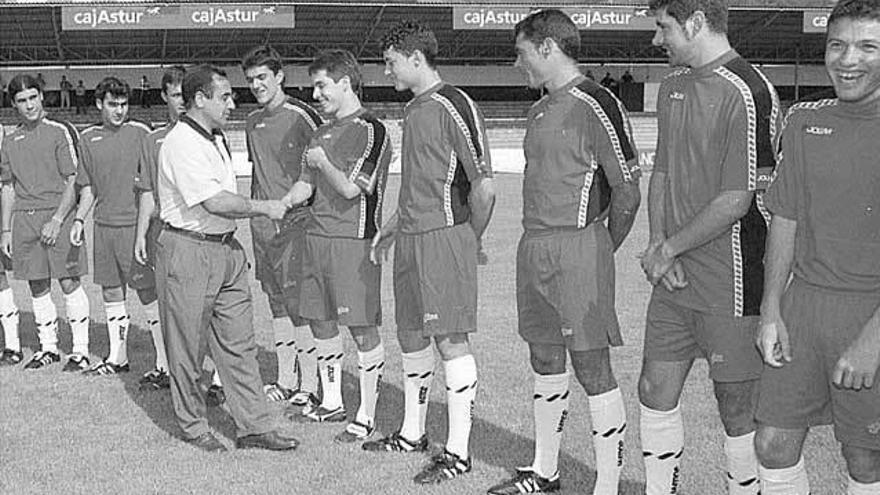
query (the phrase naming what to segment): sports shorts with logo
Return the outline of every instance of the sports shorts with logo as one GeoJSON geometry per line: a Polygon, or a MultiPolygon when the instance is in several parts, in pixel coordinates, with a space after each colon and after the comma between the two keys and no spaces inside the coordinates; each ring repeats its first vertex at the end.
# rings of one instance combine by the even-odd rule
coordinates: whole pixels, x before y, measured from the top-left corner
{"type": "Polygon", "coordinates": [[[562,345],[574,351],[583,351],[623,345],[614,305],[615,283],[615,270],[612,241],[606,227],[601,223],[593,223],[582,229],[554,229],[526,232],[520,240],[517,251],[516,270],[517,304],[520,336],[528,343],[562,345]]]}
{"type": "Polygon", "coordinates": [[[146,244],[147,264],[143,264],[139,263],[135,260],[132,261],[130,270],[128,276],[128,282],[131,287],[137,290],[142,290],[155,288],[156,284],[155,279],[156,243],[159,235],[162,229],[162,221],[157,217],[152,217],[149,221],[148,228],[146,234],[146,244]]]}
{"type": "Polygon", "coordinates": [[[309,234],[306,238],[302,269],[302,279],[300,287],[300,315],[307,319],[326,321],[334,320],[345,326],[381,326],[381,266],[373,264],[369,258],[371,239],[333,238],[309,234]]]}
{"type": "Polygon", "coordinates": [[[795,277],[782,298],[782,318],[788,331],[793,360],[778,368],[765,366],[760,383],[760,393],[756,418],[760,423],[776,427],[797,429],[816,425],[833,424],[836,438],[841,443],[871,450],[880,450],[880,387],[875,379],[874,386],[857,391],[838,387],[832,383],[834,369],[839,358],[857,338],[880,304],[880,296],[875,293],[836,291],[815,287],[795,277]]]}
{"type": "Polygon", "coordinates": [[[93,282],[104,287],[113,287],[127,284],[127,277],[130,272],[133,261],[133,249],[136,230],[136,226],[113,226],[94,224],[94,267],[93,282]]]}
{"type": "Polygon", "coordinates": [[[676,302],[675,296],[659,284],[654,288],[648,309],[644,345],[644,359],[652,361],[684,361],[702,357],[708,361],[710,379],[719,382],[734,382],[758,379],[764,364],[755,345],[755,339],[759,320],[759,316],[746,316],[718,315],[692,309],[676,302]]]}
{"type": "Polygon", "coordinates": [[[393,273],[394,277],[395,312],[396,323],[400,331],[417,331],[427,337],[457,333],[475,332],[477,328],[476,310],[477,306],[477,245],[475,235],[468,222],[454,226],[416,234],[399,234],[395,244],[393,273]]]}
{"type": "Polygon", "coordinates": [[[70,244],[70,231],[75,217],[71,214],[66,217],[62,224],[55,243],[49,247],[40,241],[42,226],[53,217],[56,209],[42,209],[40,210],[18,210],[13,213],[13,268],[15,279],[27,280],[57,279],[82,276],[88,273],[88,266],[86,245],[74,246],[70,244]]]}
{"type": "Polygon", "coordinates": [[[299,315],[299,298],[303,251],[305,246],[304,217],[293,220],[274,221],[264,217],[256,217],[251,220],[251,229],[254,251],[254,265],[256,278],[261,282],[262,290],[267,294],[272,315],[276,318],[290,316],[298,327],[306,323],[299,315]],[[288,313],[291,308],[297,309],[288,316],[288,313]]]}

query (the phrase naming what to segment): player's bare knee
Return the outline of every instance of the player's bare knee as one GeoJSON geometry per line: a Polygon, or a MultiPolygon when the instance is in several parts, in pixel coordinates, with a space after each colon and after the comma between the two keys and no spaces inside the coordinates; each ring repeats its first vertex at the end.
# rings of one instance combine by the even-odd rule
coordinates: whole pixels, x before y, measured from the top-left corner
{"type": "Polygon", "coordinates": [[[617,383],[612,370],[610,359],[610,353],[608,348],[586,351],[571,351],[572,366],[577,379],[588,395],[599,395],[607,392],[617,387],[617,383]]]}
{"type": "Polygon", "coordinates": [[[866,484],[880,482],[880,450],[872,450],[851,445],[841,444],[841,452],[846,462],[849,475],[857,482],[866,484]]]}
{"type": "Polygon", "coordinates": [[[397,332],[398,342],[401,348],[401,351],[408,354],[420,351],[431,345],[431,339],[427,337],[423,336],[421,332],[398,327],[397,332]]]}
{"type": "Polygon", "coordinates": [[[565,373],[566,368],[566,347],[558,345],[529,344],[530,356],[530,362],[533,370],[540,375],[553,375],[565,373]]]}
{"type": "Polygon", "coordinates": [[[755,440],[755,451],[760,464],[766,468],[773,469],[783,469],[796,465],[801,456],[802,440],[798,440],[799,436],[785,430],[767,426],[759,426],[756,431],[755,440]]]}
{"type": "Polygon", "coordinates": [[[0,272],[0,291],[7,290],[10,286],[8,280],[8,279],[5,273],[0,272]]]}
{"type": "Polygon", "coordinates": [[[51,281],[48,279],[42,279],[40,280],[31,280],[28,282],[30,290],[32,297],[40,297],[44,295],[50,291],[51,287],[51,281]]]}
{"type": "Polygon", "coordinates": [[[356,344],[359,352],[368,352],[376,348],[381,342],[376,326],[354,326],[349,328],[351,334],[356,344]]]}
{"type": "Polygon", "coordinates": [[[437,348],[443,361],[449,361],[466,355],[471,354],[469,341],[466,333],[455,333],[436,337],[436,342],[437,348]]]}
{"type": "Polygon", "coordinates": [[[640,375],[638,385],[638,393],[641,404],[649,408],[659,411],[668,411],[674,409],[678,404],[681,388],[665,381],[663,375],[652,373],[643,366],[642,372],[640,375]]]}
{"type": "Polygon", "coordinates": [[[79,277],[69,277],[65,278],[59,279],[59,283],[64,294],[69,294],[71,293],[80,287],[80,281],[79,277]]]}
{"type": "Polygon", "coordinates": [[[124,286],[114,286],[110,287],[102,287],[102,297],[104,302],[121,302],[125,300],[125,293],[124,286]]]}
{"type": "Polygon", "coordinates": [[[332,321],[311,320],[309,323],[312,333],[315,339],[324,340],[330,339],[336,337],[339,333],[337,325],[332,321]]]}
{"type": "Polygon", "coordinates": [[[147,305],[151,304],[159,298],[156,292],[155,288],[150,288],[148,289],[142,289],[136,291],[138,298],[142,305],[147,305]]]}
{"type": "Polygon", "coordinates": [[[738,437],[754,431],[756,427],[754,417],[757,398],[757,380],[727,383],[721,382],[714,382],[715,395],[718,403],[719,415],[726,432],[730,437],[738,437]]]}

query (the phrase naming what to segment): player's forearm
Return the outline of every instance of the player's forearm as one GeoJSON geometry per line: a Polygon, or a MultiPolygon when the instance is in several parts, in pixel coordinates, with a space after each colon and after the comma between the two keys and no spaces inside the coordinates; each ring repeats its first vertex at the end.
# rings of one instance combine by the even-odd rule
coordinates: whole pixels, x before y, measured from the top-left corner
{"type": "Polygon", "coordinates": [[[666,172],[653,172],[649,183],[648,204],[650,243],[662,242],[666,238],[665,225],[665,214],[666,172]]]}
{"type": "Polygon", "coordinates": [[[616,251],[624,241],[630,232],[636,216],[641,199],[639,188],[638,181],[634,181],[620,184],[612,189],[611,204],[609,214],[608,226],[614,249],[616,251]]]}
{"type": "Polygon", "coordinates": [[[11,231],[12,223],[12,213],[14,208],[15,198],[14,186],[11,182],[2,184],[2,189],[0,189],[0,210],[3,214],[0,214],[0,226],[2,226],[2,231],[7,232],[11,231]]]}
{"type": "Polygon", "coordinates": [[[740,191],[724,191],[715,198],[677,233],[666,240],[666,244],[672,256],[678,256],[704,244],[719,236],[746,214],[754,196],[754,192],[740,191]]]}
{"type": "Polygon", "coordinates": [[[358,186],[353,183],[338,169],[328,162],[322,165],[320,169],[322,173],[332,188],[339,194],[345,198],[350,200],[356,198],[363,192],[358,186]]]}
{"type": "Polygon", "coordinates": [[[269,215],[268,201],[251,199],[226,191],[222,191],[212,197],[205,200],[202,204],[209,213],[231,219],[249,218],[259,216],[269,215]]]}
{"type": "Polygon", "coordinates": [[[76,178],[75,173],[67,177],[64,190],[61,197],[59,205],[53,217],[62,221],[75,205],[76,201],[75,182],[76,178]]]}
{"type": "Polygon", "coordinates": [[[286,206],[291,207],[297,206],[307,202],[312,195],[315,187],[306,182],[301,181],[297,181],[291,188],[290,190],[281,200],[286,206]]]}
{"type": "Polygon", "coordinates": [[[150,220],[155,210],[155,200],[151,191],[141,191],[139,197],[139,203],[137,221],[136,234],[137,238],[144,238],[148,229],[150,220]]]}
{"type": "Polygon", "coordinates": [[[388,235],[397,231],[399,223],[399,217],[398,210],[395,210],[393,214],[386,220],[381,224],[380,231],[383,236],[388,235]]]}
{"type": "Polygon", "coordinates": [[[478,240],[481,239],[491,219],[494,210],[495,200],[494,181],[489,178],[484,178],[474,182],[469,199],[469,203],[471,207],[471,213],[470,224],[478,240]]]}
{"type": "Polygon", "coordinates": [[[85,220],[94,203],[94,196],[91,186],[83,186],[80,192],[80,197],[75,214],[75,218],[85,220]]]}
{"type": "Polygon", "coordinates": [[[764,265],[764,285],[761,306],[761,316],[774,319],[779,317],[780,309],[780,302],[784,291],[789,279],[794,255],[794,246],[798,222],[778,216],[773,216],[767,238],[764,265]]]}

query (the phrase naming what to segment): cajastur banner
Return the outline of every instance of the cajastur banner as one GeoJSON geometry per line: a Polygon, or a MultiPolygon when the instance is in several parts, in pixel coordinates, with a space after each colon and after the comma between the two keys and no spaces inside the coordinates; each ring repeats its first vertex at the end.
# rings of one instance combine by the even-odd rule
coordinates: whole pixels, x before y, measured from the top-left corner
{"type": "Polygon", "coordinates": [[[120,6],[101,5],[62,6],[62,30],[139,29],[216,29],[229,28],[238,29],[293,28],[295,20],[293,5],[259,4],[204,3],[197,4],[120,6]]]}
{"type": "MultiPolygon", "coordinates": [[[[561,9],[570,16],[575,25],[581,30],[629,30],[652,31],[656,28],[655,21],[649,14],[647,8],[609,7],[562,7],[561,9]]],[[[491,30],[504,30],[513,29],[516,23],[528,16],[532,12],[537,9],[526,7],[482,5],[453,6],[453,28],[459,30],[472,30],[476,29],[491,30]]]]}

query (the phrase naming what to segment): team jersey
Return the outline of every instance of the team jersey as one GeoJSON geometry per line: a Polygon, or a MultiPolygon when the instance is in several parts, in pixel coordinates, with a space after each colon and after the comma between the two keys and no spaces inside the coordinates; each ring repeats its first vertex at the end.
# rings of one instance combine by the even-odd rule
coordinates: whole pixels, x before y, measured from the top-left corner
{"type": "Polygon", "coordinates": [[[582,228],[603,215],[610,203],[611,187],[638,179],[640,172],[629,119],[621,103],[611,92],[581,75],[569,83],[545,96],[529,109],[527,116],[527,126],[524,144],[526,162],[523,186],[523,225],[526,231],[563,227],[582,228]]]}
{"type": "Polygon", "coordinates": [[[175,124],[174,122],[153,130],[143,139],[138,162],[138,169],[134,182],[135,190],[142,192],[152,192],[156,200],[155,189],[157,181],[158,159],[160,148],[166,137],[175,124]]]}
{"type": "Polygon", "coordinates": [[[880,155],[880,104],[859,105],[827,99],[792,107],[783,133],[780,164],[765,198],[765,204],[772,213],[797,222],[793,270],[794,275],[815,286],[835,290],[880,293],[880,167],[877,162],[880,155]]]}
{"type": "Polygon", "coordinates": [[[136,224],[137,216],[137,203],[134,188],[139,161],[139,155],[134,150],[140,150],[144,139],[150,131],[150,127],[145,123],[129,120],[116,129],[103,125],[96,125],[83,130],[81,137],[82,158],[76,180],[79,186],[91,186],[95,200],[94,220],[96,224],[111,226],[128,226],[136,224]]]}
{"type": "Polygon", "coordinates": [[[16,197],[14,211],[44,209],[54,209],[58,207],[65,188],[67,178],[76,173],[80,161],[79,134],[71,124],[51,119],[45,116],[34,124],[21,124],[7,134],[0,152],[0,181],[5,182],[13,182],[16,197]]]}
{"type": "Polygon", "coordinates": [[[253,165],[251,194],[254,199],[281,199],[298,179],[300,174],[302,157],[307,145],[317,129],[323,123],[320,116],[312,107],[297,99],[288,97],[284,103],[275,109],[261,108],[250,113],[247,118],[245,129],[249,159],[253,165]]]}
{"type": "Polygon", "coordinates": [[[384,124],[362,109],[352,115],[326,124],[319,128],[312,139],[310,146],[319,146],[323,148],[331,164],[346,175],[350,181],[360,188],[361,194],[349,200],[337,192],[327,180],[323,172],[312,169],[303,161],[303,172],[300,180],[312,184],[315,188],[309,223],[307,229],[310,234],[332,237],[343,237],[370,240],[381,226],[383,200],[388,170],[392,155],[392,146],[384,124]]]}
{"type": "Polygon", "coordinates": [[[691,221],[715,198],[724,191],[757,191],[746,215],[714,239],[680,256],[689,283],[688,287],[675,293],[679,303],[698,311],[738,317],[758,314],[763,290],[763,254],[769,214],[761,205],[761,194],[775,165],[775,150],[781,122],[779,103],[775,90],[764,76],[732,50],[703,67],[678,69],[661,82],[658,99],[658,142],[654,170],[668,174],[665,189],[665,225],[667,237],[671,237],[691,221]]]}
{"type": "Polygon", "coordinates": [[[439,83],[425,92],[417,96],[406,105],[404,113],[401,158],[401,184],[399,196],[399,230],[404,233],[420,233],[469,222],[471,213],[468,197],[471,182],[483,178],[490,178],[493,174],[482,114],[470,97],[456,87],[443,83],[439,83]]]}

